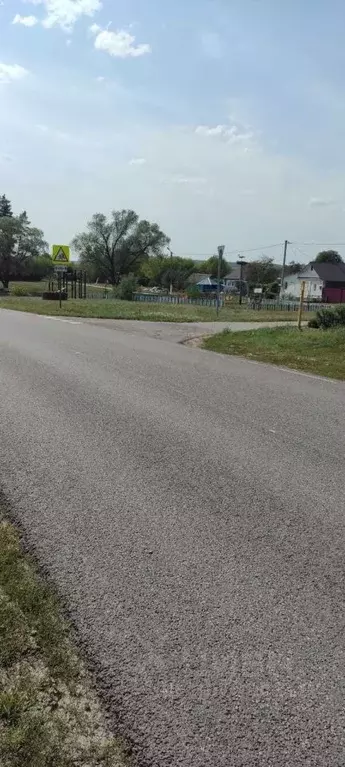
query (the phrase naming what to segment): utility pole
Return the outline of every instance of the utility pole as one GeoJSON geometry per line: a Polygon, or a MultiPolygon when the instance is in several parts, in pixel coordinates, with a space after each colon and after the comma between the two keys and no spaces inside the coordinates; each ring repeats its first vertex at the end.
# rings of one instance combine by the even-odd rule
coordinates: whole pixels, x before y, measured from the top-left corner
{"type": "Polygon", "coordinates": [[[285,270],[286,268],[287,250],[289,242],[288,240],[285,240],[284,245],[283,263],[282,268],[281,276],[280,297],[282,297],[284,290],[285,270]]]}
{"type": "Polygon", "coordinates": [[[218,268],[217,289],[217,317],[219,313],[220,299],[220,291],[221,269],[221,265],[225,247],[224,245],[220,245],[222,246],[218,246],[218,268]]]}
{"type": "MultiPolygon", "coordinates": [[[[173,288],[172,277],[171,275],[170,284],[170,294],[171,296],[173,292],[173,288]]],[[[173,253],[172,251],[169,247],[167,248],[170,254],[170,257],[172,263],[173,253]]],[[[172,266],[170,268],[172,271],[172,266]]]]}
{"type": "Polygon", "coordinates": [[[243,269],[247,264],[248,263],[244,260],[244,256],[239,255],[238,258],[237,265],[241,266],[240,267],[240,286],[239,301],[239,305],[242,305],[243,287],[243,269]]]}

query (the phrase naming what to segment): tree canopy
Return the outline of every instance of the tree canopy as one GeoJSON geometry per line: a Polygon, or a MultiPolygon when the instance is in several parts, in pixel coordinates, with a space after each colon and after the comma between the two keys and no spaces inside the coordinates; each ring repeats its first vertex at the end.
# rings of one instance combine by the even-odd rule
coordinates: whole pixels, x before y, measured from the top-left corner
{"type": "MultiPolygon", "coordinates": [[[[217,278],[218,274],[218,255],[214,255],[206,261],[199,265],[198,270],[201,273],[209,274],[212,278],[217,278]]],[[[231,268],[228,262],[223,258],[221,260],[221,266],[220,275],[222,279],[231,272],[231,268]]]]}
{"type": "Polygon", "coordinates": [[[159,227],[156,223],[152,223],[146,220],[140,220],[138,215],[132,210],[114,210],[108,220],[104,214],[96,213],[88,223],[86,232],[77,235],[74,239],[72,245],[79,255],[80,265],[96,276],[107,280],[114,285],[118,284],[122,276],[131,273],[135,273],[143,262],[151,256],[161,257],[170,240],[159,227]]]}
{"type": "Polygon", "coordinates": [[[264,286],[272,284],[277,280],[280,270],[279,266],[275,265],[272,258],[264,256],[261,259],[248,263],[246,270],[246,276],[247,280],[251,286],[264,286]]]}
{"type": "Polygon", "coordinates": [[[150,286],[157,286],[167,288],[172,284],[174,289],[184,289],[191,274],[195,271],[196,267],[195,263],[192,259],[184,258],[177,256],[171,256],[163,255],[156,257],[151,257],[145,261],[141,266],[139,276],[139,280],[144,284],[150,286]]]}
{"type": "Polygon", "coordinates": [[[19,216],[14,216],[7,206],[8,215],[0,215],[0,279],[5,289],[8,288],[10,280],[22,277],[29,264],[32,265],[32,262],[43,255],[47,248],[47,244],[44,240],[43,232],[30,224],[26,212],[21,213],[19,216]]]}
{"type": "Polygon", "coordinates": [[[320,263],[324,262],[336,264],[343,263],[343,259],[342,258],[338,251],[330,249],[331,250],[326,250],[319,252],[315,259],[315,263],[320,263]]]}
{"type": "Polygon", "coordinates": [[[3,194],[0,198],[0,218],[3,217],[11,217],[13,216],[11,203],[5,195],[3,194]]]}

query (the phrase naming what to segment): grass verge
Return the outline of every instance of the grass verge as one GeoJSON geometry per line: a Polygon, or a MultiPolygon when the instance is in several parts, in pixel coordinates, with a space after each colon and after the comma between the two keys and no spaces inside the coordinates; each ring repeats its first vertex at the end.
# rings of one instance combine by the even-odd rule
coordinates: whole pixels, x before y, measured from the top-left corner
{"type": "Polygon", "coordinates": [[[301,332],[294,328],[279,328],[261,329],[236,333],[228,331],[215,335],[204,340],[203,348],[225,354],[237,355],[264,362],[300,370],[336,379],[345,380],[345,328],[326,330],[303,329],[301,332]]]}
{"type": "Polygon", "coordinates": [[[109,733],[84,668],[69,637],[68,627],[60,614],[57,600],[39,576],[31,559],[22,553],[18,534],[15,529],[0,513],[0,767],[113,767],[123,767],[126,763],[122,749],[109,733]]]}
{"type": "MultiPolygon", "coordinates": [[[[123,301],[111,299],[76,300],[70,299],[62,304],[61,310],[58,302],[44,301],[40,298],[7,296],[0,299],[0,308],[29,312],[43,315],[116,319],[124,319],[169,322],[188,322],[217,321],[216,311],[214,307],[191,305],[174,305],[123,301]]],[[[253,310],[235,305],[234,307],[221,309],[218,319],[222,321],[264,322],[275,321],[298,321],[296,312],[253,310]]],[[[308,319],[313,315],[309,312],[303,319],[308,319]]]]}

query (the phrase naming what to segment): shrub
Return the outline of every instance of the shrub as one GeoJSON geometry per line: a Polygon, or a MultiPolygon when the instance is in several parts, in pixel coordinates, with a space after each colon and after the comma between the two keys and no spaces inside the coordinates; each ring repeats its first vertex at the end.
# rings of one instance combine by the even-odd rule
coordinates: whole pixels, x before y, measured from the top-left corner
{"type": "Polygon", "coordinates": [[[137,280],[133,277],[124,277],[121,281],[119,285],[114,289],[114,295],[121,300],[125,300],[129,301],[133,300],[133,292],[135,292],[137,288],[137,280]]]}
{"type": "Polygon", "coordinates": [[[190,285],[187,289],[186,291],[188,298],[196,298],[196,299],[201,297],[201,292],[198,286],[196,285],[190,285]]]}
{"type": "Polygon", "coordinates": [[[311,318],[313,319],[309,320],[308,325],[309,328],[319,328],[320,326],[317,319],[315,318],[311,318]]]}
{"type": "Polygon", "coordinates": [[[30,294],[28,288],[22,285],[14,285],[11,289],[11,294],[18,297],[22,297],[29,296],[30,294]]]}
{"type": "Polygon", "coordinates": [[[345,326],[345,305],[338,305],[334,310],[337,320],[337,324],[345,326]]]}
{"type": "Polygon", "coordinates": [[[345,326],[345,306],[338,306],[337,308],[323,309],[317,311],[315,321],[315,325],[309,325],[309,327],[316,327],[324,329],[328,329],[334,327],[345,326]]]}

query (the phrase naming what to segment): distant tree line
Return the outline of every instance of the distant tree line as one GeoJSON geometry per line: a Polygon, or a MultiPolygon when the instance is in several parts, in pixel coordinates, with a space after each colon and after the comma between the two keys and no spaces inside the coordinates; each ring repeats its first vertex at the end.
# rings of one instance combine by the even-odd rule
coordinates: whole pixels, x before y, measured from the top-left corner
{"type": "Polygon", "coordinates": [[[53,265],[47,251],[47,244],[44,239],[43,232],[39,229],[32,226],[25,210],[18,215],[14,215],[10,201],[3,194],[0,198],[0,279],[4,289],[8,289],[11,280],[20,279],[41,279],[53,265]]]}
{"type": "MultiPolygon", "coordinates": [[[[214,255],[204,262],[173,255],[169,247],[170,239],[157,224],[141,218],[132,210],[113,210],[109,218],[100,213],[94,214],[88,223],[85,231],[76,235],[71,245],[79,259],[73,266],[85,269],[89,282],[106,282],[117,288],[127,280],[127,289],[130,294],[134,283],[149,287],[157,286],[164,289],[185,290],[193,273],[201,273],[216,278],[218,273],[218,256],[214,255]]],[[[49,275],[54,268],[42,230],[31,225],[25,210],[14,216],[10,200],[3,194],[0,198],[0,280],[6,290],[11,280],[39,280],[49,275]]],[[[270,258],[263,256],[258,260],[248,263],[243,274],[251,291],[257,286],[263,287],[266,295],[273,297],[279,294],[281,267],[270,258]]],[[[314,260],[338,263],[343,260],[337,251],[321,251],[314,260]]],[[[303,268],[302,264],[291,262],[286,268],[286,275],[297,273],[303,268]]],[[[221,279],[231,273],[231,265],[223,258],[221,264],[221,279]]]]}

